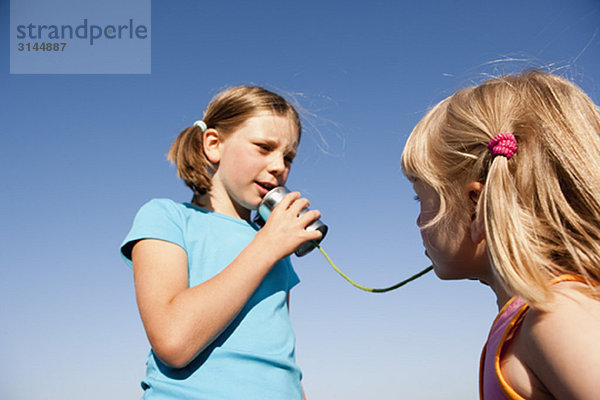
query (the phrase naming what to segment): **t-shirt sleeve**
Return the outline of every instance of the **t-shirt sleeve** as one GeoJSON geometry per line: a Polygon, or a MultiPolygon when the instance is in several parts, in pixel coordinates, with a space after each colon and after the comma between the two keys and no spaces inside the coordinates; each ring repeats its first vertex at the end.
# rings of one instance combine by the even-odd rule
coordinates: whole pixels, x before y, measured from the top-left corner
{"type": "Polygon", "coordinates": [[[175,244],[185,249],[184,237],[182,227],[183,218],[181,213],[178,209],[176,203],[170,200],[162,199],[154,199],[142,206],[136,215],[131,229],[127,235],[120,248],[121,254],[126,263],[132,267],[131,254],[133,247],[139,240],[146,239],[157,239],[167,241],[175,244]]]}

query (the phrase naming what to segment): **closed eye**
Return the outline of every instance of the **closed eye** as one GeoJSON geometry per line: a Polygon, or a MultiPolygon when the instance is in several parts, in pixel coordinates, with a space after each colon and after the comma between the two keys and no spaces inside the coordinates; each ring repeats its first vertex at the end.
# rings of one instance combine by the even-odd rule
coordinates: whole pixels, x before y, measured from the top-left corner
{"type": "Polygon", "coordinates": [[[272,147],[270,145],[262,143],[256,143],[255,145],[260,149],[267,152],[271,151],[272,147]]]}

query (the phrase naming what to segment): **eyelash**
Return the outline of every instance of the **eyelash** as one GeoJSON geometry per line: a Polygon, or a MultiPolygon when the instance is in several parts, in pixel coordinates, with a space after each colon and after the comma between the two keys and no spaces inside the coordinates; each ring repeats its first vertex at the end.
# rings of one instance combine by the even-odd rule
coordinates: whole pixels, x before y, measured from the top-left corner
{"type": "Polygon", "coordinates": [[[256,146],[260,148],[262,150],[266,151],[270,151],[271,149],[268,145],[262,144],[256,144],[256,146]]]}
{"type": "Polygon", "coordinates": [[[413,198],[414,200],[420,203],[421,201],[421,200],[418,195],[415,195],[413,198]]]}

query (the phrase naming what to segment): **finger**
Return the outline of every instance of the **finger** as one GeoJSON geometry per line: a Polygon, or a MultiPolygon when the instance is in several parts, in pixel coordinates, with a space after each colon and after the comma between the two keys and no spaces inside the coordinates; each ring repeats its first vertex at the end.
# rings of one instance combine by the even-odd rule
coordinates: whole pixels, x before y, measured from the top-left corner
{"type": "Polygon", "coordinates": [[[299,216],[302,211],[309,207],[310,203],[308,199],[304,198],[297,198],[290,206],[290,211],[299,216]]]}
{"type": "Polygon", "coordinates": [[[313,230],[305,230],[306,234],[305,233],[305,237],[307,241],[312,240],[318,240],[322,239],[323,235],[323,233],[319,230],[315,230],[317,229],[313,230]]]}
{"type": "Polygon", "coordinates": [[[277,206],[281,206],[282,209],[288,209],[292,203],[294,203],[299,197],[300,199],[300,193],[298,192],[290,192],[283,197],[277,206]]]}
{"type": "Polygon", "coordinates": [[[309,210],[301,216],[300,219],[301,226],[304,226],[305,228],[313,222],[317,220],[321,217],[321,215],[320,211],[316,210],[309,210]]]}

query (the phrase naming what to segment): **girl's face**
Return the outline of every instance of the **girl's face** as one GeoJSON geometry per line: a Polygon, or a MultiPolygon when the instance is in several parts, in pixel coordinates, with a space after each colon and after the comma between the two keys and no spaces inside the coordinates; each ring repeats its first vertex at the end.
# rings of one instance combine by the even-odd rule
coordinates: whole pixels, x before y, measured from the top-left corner
{"type": "Polygon", "coordinates": [[[269,190],[277,186],[285,184],[295,155],[299,139],[299,135],[292,119],[286,116],[279,116],[268,112],[251,118],[224,139],[218,137],[208,155],[216,166],[216,170],[213,176],[210,194],[213,210],[226,214],[245,219],[250,219],[250,210],[256,209],[262,198],[269,190]]]}
{"type": "MultiPolygon", "coordinates": [[[[484,240],[473,239],[471,232],[472,227],[459,220],[447,222],[448,229],[442,227],[446,222],[436,224],[426,228],[421,228],[421,234],[427,257],[431,260],[437,276],[442,279],[473,279],[488,280],[487,271],[489,271],[489,264],[484,240]]],[[[429,184],[417,179],[413,186],[420,202],[420,213],[417,220],[417,225],[421,227],[433,219],[437,214],[440,207],[440,196],[429,184]]],[[[468,194],[465,194],[465,201],[468,201],[468,194]]]]}

